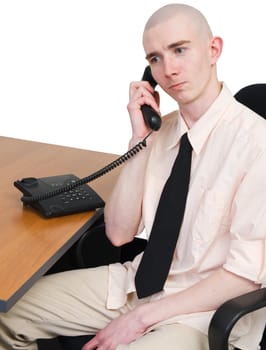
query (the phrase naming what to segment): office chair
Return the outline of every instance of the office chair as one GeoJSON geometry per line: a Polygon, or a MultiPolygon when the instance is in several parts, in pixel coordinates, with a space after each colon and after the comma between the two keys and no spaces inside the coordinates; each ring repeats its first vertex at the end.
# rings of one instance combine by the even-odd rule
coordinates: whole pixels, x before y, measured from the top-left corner
{"type": "Polygon", "coordinates": [[[240,102],[248,107],[264,118],[266,118],[266,84],[264,83],[257,83],[259,84],[254,84],[244,87],[238,91],[235,95],[236,100],[240,102]]]}
{"type": "MultiPolygon", "coordinates": [[[[130,243],[120,248],[112,246],[105,237],[104,224],[103,216],[97,224],[83,236],[76,246],[75,252],[77,263],[81,268],[103,264],[110,262],[130,260],[145,248],[146,241],[140,238],[136,238],[130,243]],[[101,251],[101,255],[96,253],[100,250],[95,249],[95,242],[101,251]],[[103,243],[104,251],[99,244],[103,243]]],[[[243,295],[228,301],[218,308],[213,317],[210,323],[208,335],[210,350],[229,350],[228,341],[231,331],[238,320],[243,316],[258,309],[266,307],[266,287],[262,289],[243,295]]],[[[236,99],[265,118],[266,118],[266,84],[254,84],[242,88],[235,96],[236,99]]],[[[82,346],[93,337],[93,335],[87,336],[68,337],[62,336],[58,337],[58,341],[64,350],[80,350],[82,346]]],[[[261,346],[261,350],[266,350],[266,326],[262,337],[261,346]]],[[[265,321],[266,319],[266,308],[265,310],[265,321]]]]}

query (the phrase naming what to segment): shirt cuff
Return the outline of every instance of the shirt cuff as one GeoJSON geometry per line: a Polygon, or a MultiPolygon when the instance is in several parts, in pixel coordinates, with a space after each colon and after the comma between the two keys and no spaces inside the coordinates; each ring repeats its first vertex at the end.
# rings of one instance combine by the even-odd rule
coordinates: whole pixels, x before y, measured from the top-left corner
{"type": "Polygon", "coordinates": [[[227,270],[262,285],[266,285],[266,244],[265,240],[244,241],[238,240],[232,240],[228,257],[223,267],[227,270]]]}

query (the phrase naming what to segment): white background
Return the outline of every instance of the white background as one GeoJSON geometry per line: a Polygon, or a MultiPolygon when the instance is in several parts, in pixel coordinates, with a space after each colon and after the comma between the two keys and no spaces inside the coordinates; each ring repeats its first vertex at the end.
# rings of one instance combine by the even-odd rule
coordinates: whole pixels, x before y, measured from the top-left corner
{"type": "MultiPolygon", "coordinates": [[[[0,101],[1,135],[120,154],[126,152],[130,131],[130,125],[126,107],[128,100],[128,90],[129,82],[141,78],[146,63],[142,46],[142,33],[144,24],[151,13],[169,2],[156,0],[111,0],[94,1],[87,0],[0,0],[0,101]]],[[[233,93],[245,85],[266,81],[265,9],[265,0],[241,1],[200,0],[196,1],[187,1],[182,2],[195,6],[205,14],[215,34],[224,38],[224,51],[218,65],[219,78],[226,82],[233,93]]],[[[175,109],[176,105],[167,97],[161,96],[162,102],[161,109],[163,114],[175,109]]]]}

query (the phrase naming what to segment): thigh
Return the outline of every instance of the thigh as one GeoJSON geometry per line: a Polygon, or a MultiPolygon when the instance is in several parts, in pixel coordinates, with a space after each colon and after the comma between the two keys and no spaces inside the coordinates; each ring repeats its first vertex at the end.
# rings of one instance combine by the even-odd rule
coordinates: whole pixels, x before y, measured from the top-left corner
{"type": "Polygon", "coordinates": [[[164,349],[171,350],[209,350],[208,343],[208,339],[206,335],[199,331],[190,327],[184,325],[178,324],[171,324],[167,325],[162,325],[156,328],[138,339],[130,344],[126,345],[119,345],[116,350],[145,350],[149,349],[156,350],[160,350],[164,349]]]}
{"type": "Polygon", "coordinates": [[[105,307],[106,303],[108,280],[108,267],[105,266],[96,268],[69,271],[46,276],[37,282],[15,306],[6,314],[0,315],[0,323],[2,323],[8,328],[15,332],[23,333],[23,337],[36,338],[41,338],[50,337],[58,335],[71,335],[92,334],[103,328],[112,319],[119,315],[119,311],[109,310],[105,307]]]}

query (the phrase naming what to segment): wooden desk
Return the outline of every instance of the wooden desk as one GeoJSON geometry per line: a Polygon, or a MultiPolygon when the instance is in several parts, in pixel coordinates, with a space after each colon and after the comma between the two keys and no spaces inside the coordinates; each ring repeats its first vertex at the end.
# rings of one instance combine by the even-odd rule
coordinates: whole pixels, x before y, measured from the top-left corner
{"type": "MultiPolygon", "coordinates": [[[[93,211],[56,218],[45,219],[28,207],[24,207],[20,201],[21,193],[13,186],[13,182],[24,177],[40,177],[72,173],[82,178],[101,168],[115,159],[115,155],[47,144],[27,141],[4,137],[0,137],[0,165],[1,169],[0,194],[0,222],[1,226],[0,235],[0,312],[6,312],[33,284],[41,276],[67,251],[92,224],[97,219],[97,212],[93,211]]],[[[116,169],[107,175],[89,183],[93,187],[105,201],[108,197],[120,169],[116,169]]]]}

